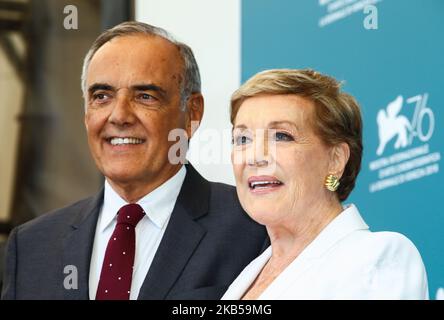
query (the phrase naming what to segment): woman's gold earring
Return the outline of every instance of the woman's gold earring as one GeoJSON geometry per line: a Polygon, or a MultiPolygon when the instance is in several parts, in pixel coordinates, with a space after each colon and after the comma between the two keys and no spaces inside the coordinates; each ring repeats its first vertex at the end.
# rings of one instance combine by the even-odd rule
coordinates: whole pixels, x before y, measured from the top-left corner
{"type": "Polygon", "coordinates": [[[324,184],[328,190],[333,192],[336,191],[339,186],[340,182],[338,177],[332,174],[328,174],[326,178],[324,184]]]}

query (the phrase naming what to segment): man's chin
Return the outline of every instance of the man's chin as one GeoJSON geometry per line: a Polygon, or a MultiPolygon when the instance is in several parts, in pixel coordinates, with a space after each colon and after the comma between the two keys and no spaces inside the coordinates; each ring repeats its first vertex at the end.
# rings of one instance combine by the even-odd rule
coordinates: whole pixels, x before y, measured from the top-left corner
{"type": "Polygon", "coordinates": [[[134,184],[138,182],[143,180],[140,176],[133,173],[125,172],[102,172],[106,179],[111,185],[115,185],[124,186],[134,184]]]}

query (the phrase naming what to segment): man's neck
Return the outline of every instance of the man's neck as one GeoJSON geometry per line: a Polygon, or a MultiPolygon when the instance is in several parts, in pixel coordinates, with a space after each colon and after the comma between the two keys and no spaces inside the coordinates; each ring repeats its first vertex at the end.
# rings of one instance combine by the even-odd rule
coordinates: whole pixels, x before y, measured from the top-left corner
{"type": "Polygon", "coordinates": [[[135,203],[145,196],[147,195],[163,184],[174,176],[182,167],[181,165],[175,167],[166,175],[161,179],[146,179],[151,181],[148,182],[144,181],[118,182],[108,178],[106,178],[108,182],[115,192],[123,199],[128,203],[135,203]]]}

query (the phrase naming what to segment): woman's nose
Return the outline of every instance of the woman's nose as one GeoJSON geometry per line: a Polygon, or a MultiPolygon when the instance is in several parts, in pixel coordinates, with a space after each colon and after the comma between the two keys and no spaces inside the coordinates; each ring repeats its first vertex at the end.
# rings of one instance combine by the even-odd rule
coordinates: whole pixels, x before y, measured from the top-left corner
{"type": "Polygon", "coordinates": [[[253,148],[247,149],[247,163],[250,165],[260,167],[267,166],[269,163],[269,151],[268,140],[262,129],[262,132],[256,132],[256,138],[254,139],[253,148]]]}

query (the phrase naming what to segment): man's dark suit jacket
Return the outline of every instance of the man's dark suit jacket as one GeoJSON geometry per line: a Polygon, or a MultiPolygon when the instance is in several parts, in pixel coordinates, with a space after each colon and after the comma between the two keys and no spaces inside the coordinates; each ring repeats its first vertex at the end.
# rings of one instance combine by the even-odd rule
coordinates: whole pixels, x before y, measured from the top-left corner
{"type": "MultiPolygon", "coordinates": [[[[187,165],[187,173],[168,225],[140,291],[138,299],[219,299],[234,279],[248,263],[260,254],[266,241],[266,229],[252,221],[240,206],[234,187],[205,180],[191,165],[187,165]]],[[[37,218],[13,230],[8,241],[4,283],[2,295],[2,299],[89,299],[88,282],[91,257],[98,215],[103,201],[103,189],[99,194],[37,218]],[[76,266],[78,273],[78,289],[65,289],[64,284],[65,277],[74,275],[71,271],[64,272],[64,268],[69,265],[76,266]]]]}

